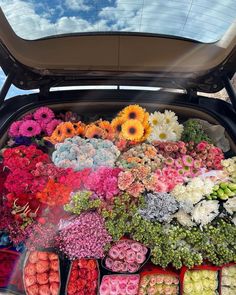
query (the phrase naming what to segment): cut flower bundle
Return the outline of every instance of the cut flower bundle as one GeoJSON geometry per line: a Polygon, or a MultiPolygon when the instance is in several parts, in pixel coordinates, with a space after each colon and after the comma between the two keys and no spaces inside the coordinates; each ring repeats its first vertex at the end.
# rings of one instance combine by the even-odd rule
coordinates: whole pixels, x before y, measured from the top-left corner
{"type": "MultiPolygon", "coordinates": [[[[100,289],[101,294],[178,294],[177,280],[157,274],[147,278],[141,277],[141,285],[139,289],[139,275],[131,276],[127,273],[140,273],[150,254],[152,263],[165,268],[170,266],[179,269],[184,266],[191,268],[196,265],[211,264],[218,266],[236,261],[236,157],[226,159],[221,148],[213,144],[212,134],[207,134],[193,119],[186,123],[173,112],[169,110],[149,112],[139,105],[128,105],[109,121],[105,117],[93,122],[82,122],[78,120],[80,116],[71,112],[58,114],[46,106],[42,107],[12,123],[8,131],[9,139],[1,153],[2,159],[0,165],[0,213],[2,217],[0,221],[0,232],[7,237],[13,247],[27,246],[28,251],[51,247],[62,256],[73,261],[67,288],[68,294],[80,294],[89,288],[94,292],[99,288],[97,284],[98,268],[85,270],[91,261],[102,259],[103,268],[118,275],[103,277],[100,289]],[[91,288],[87,286],[88,277],[92,277],[91,288]],[[75,277],[81,282],[76,285],[73,281],[75,277]],[[126,273],[123,277],[117,273],[126,273]]],[[[25,287],[29,294],[42,294],[42,288],[49,294],[56,294],[59,288],[59,281],[50,282],[51,263],[49,253],[38,254],[36,262],[32,262],[31,254],[25,268],[25,287]],[[38,263],[46,270],[41,273],[36,270],[38,263]],[[43,278],[45,282],[42,287],[36,276],[43,278]]],[[[211,278],[212,273],[194,270],[186,273],[184,293],[189,295],[186,285],[195,293],[215,294],[218,285],[218,277],[211,278]],[[207,279],[212,281],[208,290],[204,283],[207,279]]],[[[225,291],[228,287],[226,277],[224,284],[225,291]]]]}

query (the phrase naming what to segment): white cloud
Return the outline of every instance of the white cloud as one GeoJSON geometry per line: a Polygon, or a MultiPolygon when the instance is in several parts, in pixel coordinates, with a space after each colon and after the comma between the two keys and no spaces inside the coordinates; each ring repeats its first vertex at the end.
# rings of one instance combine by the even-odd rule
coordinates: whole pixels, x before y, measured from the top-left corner
{"type": "Polygon", "coordinates": [[[66,7],[72,10],[83,11],[87,11],[91,9],[91,6],[88,5],[85,1],[86,0],[66,0],[65,3],[66,7]]]}
{"type": "Polygon", "coordinates": [[[185,36],[199,39],[203,41],[213,41],[220,37],[234,19],[236,12],[236,4],[235,0],[202,0],[183,0],[179,1],[173,0],[158,1],[156,0],[120,0],[110,1],[106,7],[102,6],[103,1],[97,0],[59,0],[54,0],[55,5],[48,5],[44,6],[35,0],[0,0],[0,4],[10,23],[18,35],[27,39],[33,39],[56,34],[74,32],[105,31],[115,31],[119,30],[124,31],[147,32],[185,36]],[[89,12],[90,19],[86,18],[84,12],[89,12]],[[40,14],[36,12],[40,10],[40,14]]]}

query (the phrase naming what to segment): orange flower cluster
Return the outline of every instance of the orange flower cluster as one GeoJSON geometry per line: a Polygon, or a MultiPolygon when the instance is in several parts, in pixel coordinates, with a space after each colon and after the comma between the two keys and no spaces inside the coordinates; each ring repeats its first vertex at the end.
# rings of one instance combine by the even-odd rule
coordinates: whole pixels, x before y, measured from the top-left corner
{"type": "Polygon", "coordinates": [[[126,107],[120,112],[116,118],[112,120],[111,125],[114,129],[118,137],[127,140],[138,142],[142,142],[146,140],[149,135],[151,131],[151,128],[148,121],[149,117],[149,115],[147,111],[138,105],[131,105],[126,107]]]}
{"type": "Polygon", "coordinates": [[[66,138],[70,138],[75,136],[79,136],[87,138],[99,138],[113,140],[115,134],[114,130],[109,121],[98,120],[98,121],[91,123],[87,125],[81,122],[75,123],[68,122],[64,122],[58,125],[50,137],[45,137],[44,139],[49,141],[53,144],[59,143],[64,141],[66,138]]]}
{"type": "Polygon", "coordinates": [[[47,206],[63,205],[67,203],[68,203],[72,189],[72,188],[63,184],[55,182],[53,179],[49,179],[49,180],[46,186],[43,190],[42,192],[38,192],[36,195],[36,199],[37,198],[43,203],[49,205],[47,206]]]}

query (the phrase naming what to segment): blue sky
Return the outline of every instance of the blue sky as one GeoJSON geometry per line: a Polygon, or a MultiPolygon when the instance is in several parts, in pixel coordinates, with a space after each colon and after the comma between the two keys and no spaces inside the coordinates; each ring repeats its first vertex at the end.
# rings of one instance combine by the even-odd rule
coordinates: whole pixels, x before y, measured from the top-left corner
{"type": "MultiPolygon", "coordinates": [[[[236,18],[236,0],[43,0],[39,1],[33,0],[0,0],[0,5],[13,28],[20,37],[28,39],[35,39],[51,35],[73,32],[104,31],[123,31],[146,32],[166,34],[186,37],[205,42],[214,42],[220,38],[236,18]]],[[[19,93],[14,87],[8,95],[9,96],[15,95],[19,93]]],[[[4,78],[4,74],[0,71],[0,87],[4,78]]]]}

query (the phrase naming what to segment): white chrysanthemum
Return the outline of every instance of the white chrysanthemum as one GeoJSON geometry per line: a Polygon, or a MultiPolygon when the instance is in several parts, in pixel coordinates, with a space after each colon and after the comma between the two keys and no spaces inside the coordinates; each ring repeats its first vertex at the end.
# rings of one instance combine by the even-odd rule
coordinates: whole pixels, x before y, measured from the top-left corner
{"type": "Polygon", "coordinates": [[[152,129],[151,135],[150,133],[149,140],[150,142],[155,141],[176,141],[177,139],[176,135],[171,128],[168,127],[168,125],[162,125],[154,127],[152,129]]]}
{"type": "Polygon", "coordinates": [[[209,201],[205,200],[196,205],[193,210],[192,215],[192,220],[201,225],[202,226],[206,225],[207,224],[213,220],[219,213],[219,202],[214,200],[209,201]]]}
{"type": "Polygon", "coordinates": [[[167,110],[165,110],[163,114],[164,116],[164,122],[169,125],[171,126],[172,124],[177,123],[178,123],[178,118],[174,112],[167,110]]]}
{"type": "Polygon", "coordinates": [[[191,219],[190,215],[183,211],[184,210],[179,210],[174,216],[181,225],[184,226],[190,227],[194,226],[194,222],[191,219]]]}
{"type": "Polygon", "coordinates": [[[155,112],[150,114],[149,117],[149,122],[152,127],[159,126],[159,125],[163,125],[164,121],[164,114],[160,112],[155,111],[155,112]]]}
{"type": "Polygon", "coordinates": [[[236,197],[235,197],[228,199],[227,202],[226,201],[223,205],[227,212],[232,215],[235,211],[236,213],[236,197]]]}

